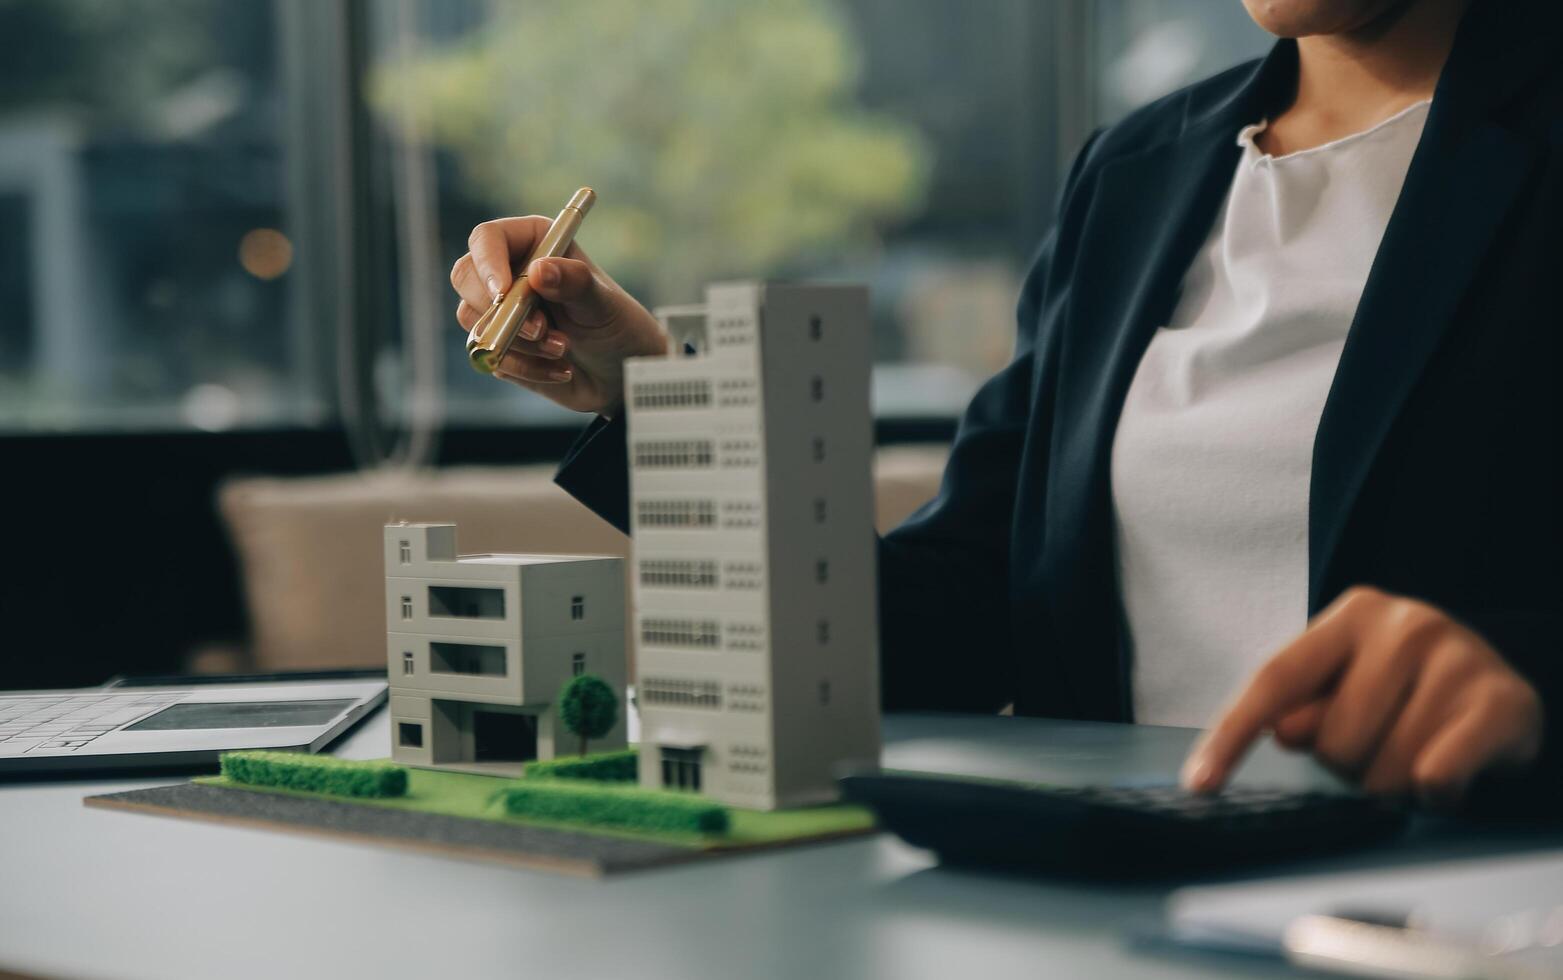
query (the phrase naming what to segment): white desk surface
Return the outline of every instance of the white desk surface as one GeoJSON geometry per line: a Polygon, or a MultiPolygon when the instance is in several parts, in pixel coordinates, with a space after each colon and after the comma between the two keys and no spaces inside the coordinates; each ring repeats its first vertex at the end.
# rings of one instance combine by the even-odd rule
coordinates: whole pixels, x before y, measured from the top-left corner
{"type": "MultiPolygon", "coordinates": [[[[592,881],[428,856],[386,848],[83,807],[83,796],[169,781],[0,783],[0,968],[59,978],[205,978],[768,977],[1272,977],[1293,975],[1281,964],[1191,954],[1151,954],[1125,939],[1131,923],[1159,921],[1168,886],[1087,886],[947,870],[888,836],[760,854],[592,881]]],[[[969,733],[1004,726],[999,742],[1066,736],[1083,726],[1038,721],[904,716],[887,719],[887,762],[902,767],[971,748],[969,733]]],[[[384,756],[389,734],[383,710],[338,744],[337,755],[366,758],[384,756]]],[[[1182,743],[1177,741],[1151,759],[1153,765],[1174,765],[1182,743]]]]}

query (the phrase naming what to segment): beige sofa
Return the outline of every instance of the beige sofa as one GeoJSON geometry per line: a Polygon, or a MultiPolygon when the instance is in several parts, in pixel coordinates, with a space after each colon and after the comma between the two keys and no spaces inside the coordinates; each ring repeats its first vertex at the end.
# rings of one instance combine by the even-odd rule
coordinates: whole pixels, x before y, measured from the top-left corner
{"type": "MultiPolygon", "coordinates": [[[[239,559],[252,639],[243,661],[220,666],[272,670],[384,664],[382,525],[401,520],[457,523],[459,548],[465,552],[562,552],[628,555],[629,540],[552,484],[553,466],[496,468],[451,468],[432,471],[334,475],[302,478],[245,478],[228,481],[219,491],[219,505],[239,559]]],[[[947,451],[945,446],[890,447],[877,453],[875,468],[878,525],[883,530],[893,526],[935,493],[947,451]]]]}

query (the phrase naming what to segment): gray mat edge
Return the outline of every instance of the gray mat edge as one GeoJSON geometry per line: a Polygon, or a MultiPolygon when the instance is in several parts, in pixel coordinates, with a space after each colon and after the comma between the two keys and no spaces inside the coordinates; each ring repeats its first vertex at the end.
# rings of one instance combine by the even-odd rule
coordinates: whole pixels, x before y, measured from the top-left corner
{"type": "Polygon", "coordinates": [[[85,797],[84,805],[238,824],[264,829],[310,833],[480,860],[497,860],[525,867],[584,876],[596,876],[704,859],[715,852],[620,838],[326,800],[310,799],[271,793],[186,783],[85,797]]]}

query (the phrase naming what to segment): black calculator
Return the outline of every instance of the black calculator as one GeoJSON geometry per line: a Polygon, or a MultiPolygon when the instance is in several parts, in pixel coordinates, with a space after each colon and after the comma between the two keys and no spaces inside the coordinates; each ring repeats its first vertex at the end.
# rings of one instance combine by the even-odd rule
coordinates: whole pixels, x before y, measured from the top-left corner
{"type": "Polygon", "coordinates": [[[1376,842],[1402,832],[1408,820],[1403,809],[1366,796],[1238,786],[1212,796],[1194,795],[1176,786],[1059,786],[890,770],[871,770],[849,774],[840,779],[845,799],[871,807],[883,826],[913,845],[936,852],[943,862],[1110,878],[1128,878],[1217,869],[1318,854],[1376,842]]]}

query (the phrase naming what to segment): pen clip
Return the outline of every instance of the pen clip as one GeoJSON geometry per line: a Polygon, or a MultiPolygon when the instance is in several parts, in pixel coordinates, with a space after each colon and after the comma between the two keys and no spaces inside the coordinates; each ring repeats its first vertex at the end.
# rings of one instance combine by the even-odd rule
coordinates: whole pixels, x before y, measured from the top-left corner
{"type": "Polygon", "coordinates": [[[504,293],[497,296],[489,307],[472,326],[467,341],[469,348],[482,345],[484,332],[494,318],[504,298],[504,293]]]}

